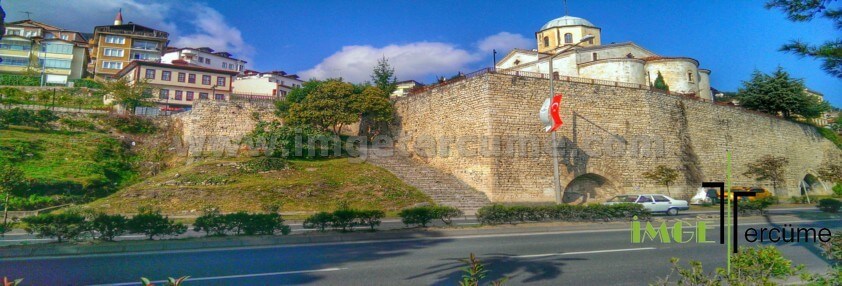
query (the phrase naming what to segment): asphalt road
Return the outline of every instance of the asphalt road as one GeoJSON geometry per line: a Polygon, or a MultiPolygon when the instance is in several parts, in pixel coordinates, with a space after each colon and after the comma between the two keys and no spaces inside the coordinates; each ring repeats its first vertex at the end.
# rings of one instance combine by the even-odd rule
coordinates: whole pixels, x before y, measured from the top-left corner
{"type": "MultiPolygon", "coordinates": [[[[301,284],[328,285],[455,285],[462,275],[458,270],[464,265],[458,261],[473,252],[487,265],[490,278],[510,277],[508,284],[561,285],[569,284],[598,285],[647,285],[670,272],[670,257],[699,260],[710,270],[725,263],[725,246],[718,244],[667,244],[657,243],[631,244],[629,230],[594,230],[569,232],[505,234],[366,242],[283,246],[224,250],[204,250],[26,259],[9,259],[0,261],[0,276],[24,277],[27,285],[138,285],[137,280],[142,276],[157,280],[170,276],[190,275],[187,285],[278,285],[301,284]]],[[[786,257],[814,271],[825,271],[828,265],[814,244],[808,243],[777,244],[786,257]]],[[[839,229],[842,225],[840,220],[812,221],[789,217],[785,220],[772,218],[772,224],[790,223],[800,227],[825,227],[839,229]]],[[[771,223],[762,221],[755,224],[741,223],[741,227],[767,227],[771,223]]],[[[707,237],[717,239],[717,230],[707,237]]]]}
{"type": "MultiPolygon", "coordinates": [[[[27,244],[46,243],[55,241],[54,239],[46,238],[39,238],[32,234],[25,233],[23,230],[17,230],[0,237],[0,246],[27,244]]],[[[804,208],[770,209],[769,213],[775,215],[780,215],[809,212],[819,212],[816,208],[812,207],[804,208]]],[[[398,219],[387,219],[382,222],[378,229],[382,230],[406,228],[406,226],[398,219]]],[[[475,217],[470,216],[453,219],[453,223],[458,226],[469,226],[479,224],[475,217]]],[[[685,211],[674,217],[680,219],[694,217],[701,214],[718,214],[718,211],[685,211]]],[[[290,224],[293,234],[305,232],[314,230],[303,228],[301,222],[290,222],[290,224]]],[[[135,234],[127,234],[116,238],[116,240],[141,240],[146,239],[146,236],[135,234]]],[[[176,238],[195,237],[201,237],[205,236],[205,232],[197,232],[190,229],[185,233],[176,238]]],[[[444,224],[437,220],[433,222],[433,226],[443,226],[444,224]]],[[[355,229],[366,229],[369,227],[360,226],[355,229]]]]}

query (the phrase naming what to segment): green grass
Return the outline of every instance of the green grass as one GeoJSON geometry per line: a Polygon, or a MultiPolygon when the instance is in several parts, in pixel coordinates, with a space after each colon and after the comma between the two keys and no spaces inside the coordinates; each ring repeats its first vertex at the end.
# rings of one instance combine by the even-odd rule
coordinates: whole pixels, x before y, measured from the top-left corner
{"type": "MultiPolygon", "coordinates": [[[[82,200],[111,191],[134,179],[136,175],[125,162],[126,156],[118,151],[123,149],[119,142],[103,133],[42,130],[25,127],[13,126],[6,130],[0,130],[0,163],[14,165],[22,171],[26,178],[34,182],[26,191],[14,193],[18,198],[28,197],[34,194],[38,196],[48,196],[54,200],[53,205],[82,200]]],[[[37,207],[44,207],[51,203],[40,202],[37,207]]]]}
{"type": "Polygon", "coordinates": [[[305,160],[291,160],[289,169],[255,173],[244,172],[238,166],[249,159],[228,159],[224,160],[210,160],[170,169],[158,175],[89,204],[92,208],[111,213],[135,213],[138,207],[147,205],[159,208],[166,213],[183,214],[192,210],[199,211],[205,206],[218,206],[223,212],[242,211],[261,211],[265,206],[280,205],[282,211],[333,211],[339,202],[346,201],[354,208],[393,211],[422,202],[431,202],[430,198],[383,169],[366,163],[352,163],[347,159],[305,160]]]}

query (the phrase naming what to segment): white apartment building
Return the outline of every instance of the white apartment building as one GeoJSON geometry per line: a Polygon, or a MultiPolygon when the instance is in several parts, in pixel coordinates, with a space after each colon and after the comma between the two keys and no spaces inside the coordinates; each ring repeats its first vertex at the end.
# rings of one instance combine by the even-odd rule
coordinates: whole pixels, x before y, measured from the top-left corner
{"type": "Polygon", "coordinates": [[[293,88],[301,87],[304,81],[300,80],[298,76],[293,74],[291,75],[282,71],[260,72],[249,70],[245,70],[233,83],[233,92],[236,94],[245,94],[271,96],[282,98],[286,96],[293,88]]]}
{"type": "Polygon", "coordinates": [[[201,47],[199,48],[168,48],[161,58],[161,63],[171,63],[175,60],[182,60],[192,65],[208,68],[220,70],[236,71],[241,74],[244,73],[246,61],[234,58],[227,52],[216,52],[212,49],[207,47],[201,47]]]}

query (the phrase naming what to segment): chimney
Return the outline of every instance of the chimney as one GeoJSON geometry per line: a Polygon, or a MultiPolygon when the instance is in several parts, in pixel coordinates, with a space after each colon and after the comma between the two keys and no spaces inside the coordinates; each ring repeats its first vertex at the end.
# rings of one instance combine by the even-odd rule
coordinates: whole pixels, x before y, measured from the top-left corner
{"type": "Polygon", "coordinates": [[[122,20],[123,22],[122,15],[122,10],[121,8],[118,12],[114,21],[114,25],[122,25],[122,20]]]}

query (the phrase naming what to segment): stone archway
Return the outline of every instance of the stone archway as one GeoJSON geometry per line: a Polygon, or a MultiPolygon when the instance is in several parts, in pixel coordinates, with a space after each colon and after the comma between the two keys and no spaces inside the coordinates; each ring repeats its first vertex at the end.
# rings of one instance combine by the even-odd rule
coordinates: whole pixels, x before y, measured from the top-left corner
{"type": "Polygon", "coordinates": [[[810,173],[806,173],[799,184],[799,193],[801,196],[808,195],[814,195],[819,194],[825,191],[822,182],[818,178],[818,177],[810,173]]]}
{"type": "Polygon", "coordinates": [[[564,191],[564,196],[562,200],[564,203],[573,204],[582,204],[595,201],[603,200],[619,193],[612,182],[606,178],[600,175],[592,173],[587,173],[576,177],[567,184],[564,191]]]}

